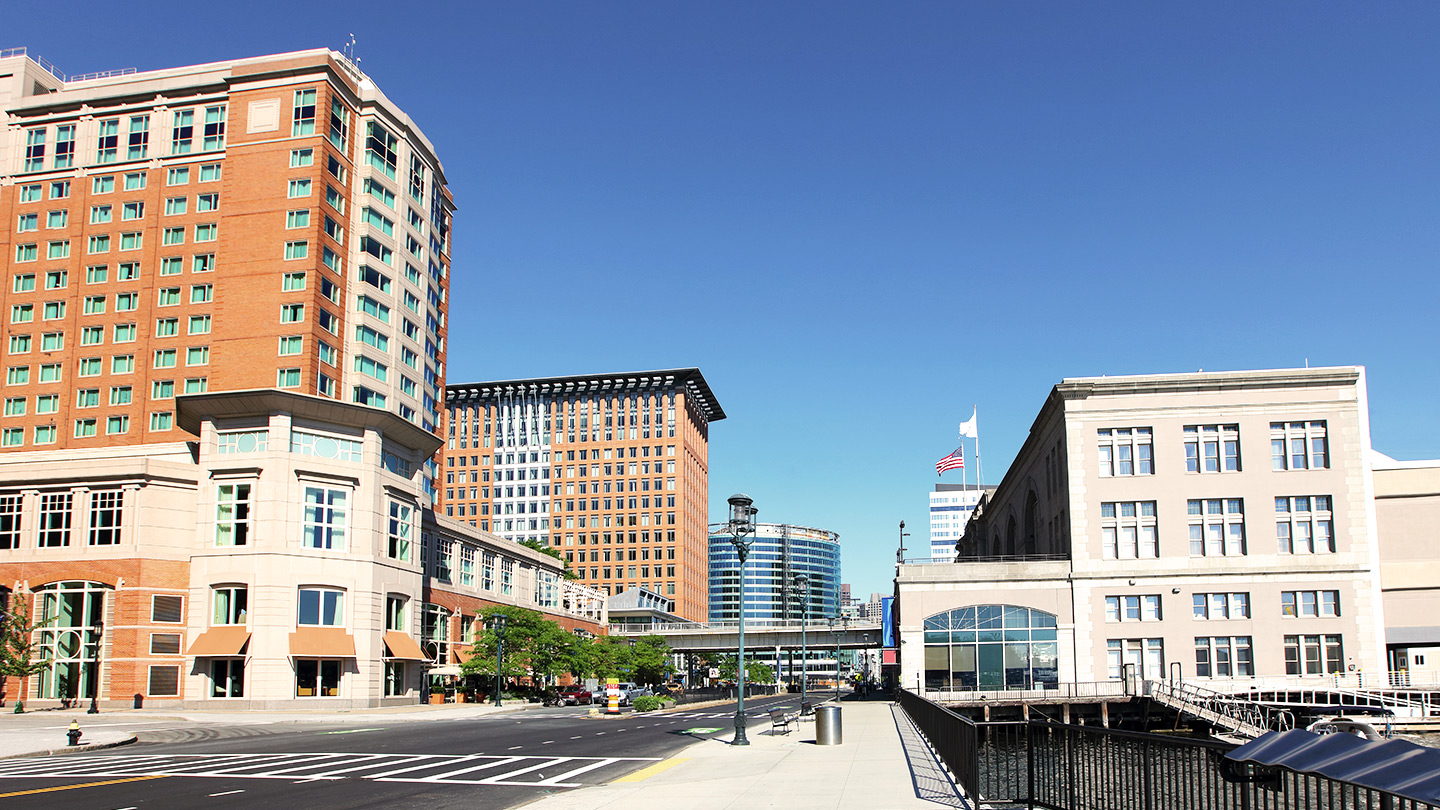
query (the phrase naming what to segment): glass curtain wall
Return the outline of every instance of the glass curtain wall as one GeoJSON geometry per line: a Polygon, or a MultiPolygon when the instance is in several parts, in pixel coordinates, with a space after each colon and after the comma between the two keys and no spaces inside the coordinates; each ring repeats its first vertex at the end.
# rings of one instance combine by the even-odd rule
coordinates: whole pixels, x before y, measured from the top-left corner
{"type": "Polygon", "coordinates": [[[925,689],[937,691],[962,691],[1053,688],[1058,685],[1058,649],[1056,616],[1047,612],[1009,605],[981,605],[954,609],[928,617],[924,623],[925,655],[925,689]]]}

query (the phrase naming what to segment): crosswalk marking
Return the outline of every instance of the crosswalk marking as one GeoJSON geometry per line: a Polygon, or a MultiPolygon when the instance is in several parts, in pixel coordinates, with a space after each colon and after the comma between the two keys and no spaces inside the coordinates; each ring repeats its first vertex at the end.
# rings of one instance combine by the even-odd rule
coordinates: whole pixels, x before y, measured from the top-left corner
{"type": "Polygon", "coordinates": [[[357,779],[377,781],[434,784],[498,785],[559,788],[583,786],[580,778],[588,775],[601,778],[588,780],[591,785],[603,781],[605,768],[660,761],[654,757],[535,756],[529,755],[342,753],[290,753],[258,754],[177,754],[72,756],[0,762],[0,780],[65,777],[213,777],[302,781],[357,779]]]}

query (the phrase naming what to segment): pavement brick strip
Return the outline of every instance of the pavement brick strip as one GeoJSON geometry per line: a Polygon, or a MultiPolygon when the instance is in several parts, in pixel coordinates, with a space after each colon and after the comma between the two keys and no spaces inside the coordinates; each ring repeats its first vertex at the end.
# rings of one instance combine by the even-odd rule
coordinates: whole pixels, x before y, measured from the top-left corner
{"type": "Polygon", "coordinates": [[[606,772],[617,766],[632,768],[638,763],[654,763],[660,758],[495,755],[473,754],[469,755],[344,753],[276,753],[268,754],[136,755],[106,755],[18,760],[0,763],[0,779],[94,777],[184,776],[297,780],[302,781],[357,779],[391,782],[539,787],[578,787],[612,778],[617,774],[606,772]]]}

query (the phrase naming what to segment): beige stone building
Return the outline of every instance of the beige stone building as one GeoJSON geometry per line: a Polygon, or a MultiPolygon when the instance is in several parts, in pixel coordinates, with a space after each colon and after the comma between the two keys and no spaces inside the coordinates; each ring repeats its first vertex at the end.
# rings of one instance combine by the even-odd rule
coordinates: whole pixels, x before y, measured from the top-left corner
{"type": "Polygon", "coordinates": [[[1364,369],[1357,367],[1065,379],[1053,388],[1002,483],[982,501],[959,544],[959,563],[901,565],[898,572],[902,683],[940,692],[1045,688],[1117,680],[1124,677],[1200,679],[1218,688],[1275,681],[1373,677],[1386,671],[1386,602],[1405,598],[1400,591],[1382,601],[1381,568],[1364,369]]]}
{"type": "Polygon", "coordinates": [[[598,634],[605,623],[603,593],[562,580],[559,561],[432,512],[423,502],[422,464],[438,447],[440,439],[392,413],[303,394],[260,389],[183,397],[177,403],[181,426],[199,441],[0,455],[0,542],[5,548],[3,597],[8,610],[28,605],[44,623],[35,636],[46,667],[26,683],[6,683],[6,696],[49,704],[66,697],[234,708],[265,708],[310,702],[333,708],[415,702],[436,673],[453,673],[471,649],[477,610],[490,605],[514,605],[542,611],[572,630],[598,634]]]}
{"type": "Polygon", "coordinates": [[[1440,683],[1440,460],[1402,462],[1372,451],[1375,488],[1375,503],[1380,543],[1380,571],[1389,669],[1396,685],[1429,685],[1440,683]]]}

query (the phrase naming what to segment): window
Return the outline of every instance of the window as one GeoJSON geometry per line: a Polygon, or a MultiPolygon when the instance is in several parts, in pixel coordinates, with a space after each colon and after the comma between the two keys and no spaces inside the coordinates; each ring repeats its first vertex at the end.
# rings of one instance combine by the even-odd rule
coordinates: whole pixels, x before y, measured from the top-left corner
{"type": "MultiPolygon", "coordinates": [[[[90,492],[90,514],[88,544],[92,546],[107,545],[117,545],[120,541],[120,532],[123,497],[123,490],[102,490],[90,492]]],[[[172,621],[179,621],[178,617],[172,621]]]]}
{"type": "Polygon", "coordinates": [[[328,205],[338,212],[343,214],[345,209],[345,198],[342,192],[327,184],[326,189],[326,201],[328,205]]]}
{"type": "Polygon", "coordinates": [[[316,89],[311,89],[295,91],[294,95],[292,125],[292,136],[306,136],[314,134],[316,107],[316,89]]]}
{"type": "Polygon", "coordinates": [[[1342,637],[1336,633],[1329,635],[1284,635],[1284,648],[1286,675],[1296,675],[1337,674],[1343,672],[1343,652],[1342,637]]]}
{"type": "Polygon", "coordinates": [[[18,232],[24,232],[38,230],[38,214],[33,213],[19,215],[16,230],[18,232]]]}
{"type": "Polygon", "coordinates": [[[367,236],[362,236],[360,243],[361,250],[376,258],[387,265],[393,265],[393,249],[374,238],[367,236]]]}
{"type": "Polygon", "coordinates": [[[121,217],[122,221],[131,221],[141,219],[144,213],[144,202],[128,202],[123,204],[121,217]]]}
{"type": "Polygon", "coordinates": [[[1156,513],[1156,503],[1152,501],[1138,502],[1102,503],[1101,522],[1102,527],[1103,555],[1105,559],[1158,558],[1158,543],[1156,513]]]}
{"type": "Polygon", "coordinates": [[[202,378],[186,378],[184,384],[184,394],[205,393],[208,389],[208,378],[200,377],[202,378]]]}
{"type": "Polygon", "coordinates": [[[152,399],[170,399],[174,397],[174,380],[157,380],[152,382],[152,399]]]}
{"type": "Polygon", "coordinates": [[[12,335],[10,339],[9,350],[10,354],[15,354],[28,353],[31,349],[32,341],[32,337],[28,335],[12,335]]]}
{"type": "Polygon", "coordinates": [[[1249,593],[1197,593],[1192,595],[1192,611],[1194,619],[1209,620],[1250,619],[1249,593]]]}
{"type": "Polygon", "coordinates": [[[97,143],[96,162],[101,164],[113,162],[118,158],[119,124],[118,118],[99,121],[97,143]]]}
{"type": "MultiPolygon", "coordinates": [[[[183,244],[186,230],[182,225],[181,227],[165,227],[162,232],[162,245],[170,246],[183,244]]],[[[180,260],[176,258],[168,258],[162,261],[161,275],[178,274],[181,270],[180,260]]]]}
{"type": "Polygon", "coordinates": [[[306,287],[306,275],[305,271],[286,272],[282,277],[282,291],[293,291],[304,290],[306,287]]]}
{"type": "Polygon", "coordinates": [[[366,160],[373,167],[392,180],[396,179],[396,166],[397,160],[396,147],[399,140],[382,126],[372,121],[367,123],[366,160]]]}
{"type": "MultiPolygon", "coordinates": [[[[0,549],[19,549],[21,545],[23,504],[22,495],[0,495],[0,549]]],[[[23,439],[23,430],[20,437],[23,439]]]]}
{"type": "Polygon", "coordinates": [[[40,171],[44,169],[45,146],[46,130],[42,127],[26,130],[26,144],[23,167],[22,171],[40,171]]]}
{"type": "Polygon", "coordinates": [[[1159,679],[1164,677],[1163,639],[1158,638],[1134,638],[1130,639],[1107,639],[1107,674],[1109,679],[1118,680],[1127,676],[1127,666],[1138,676],[1145,679],[1159,679]]]}
{"type": "Polygon", "coordinates": [[[310,222],[310,211],[306,209],[287,211],[286,229],[295,229],[308,227],[310,222]]]}
{"type": "Polygon", "coordinates": [[[112,406],[120,406],[132,404],[133,391],[131,386],[112,386],[110,389],[109,404],[112,406]]]}
{"type": "Polygon", "coordinates": [[[514,567],[514,560],[509,558],[505,558],[501,560],[501,593],[510,595],[513,591],[514,567]]]}
{"type": "Polygon", "coordinates": [[[92,194],[96,195],[110,193],[114,192],[114,185],[115,177],[111,175],[97,176],[92,179],[92,194]]]}
{"type": "Polygon", "coordinates": [[[347,176],[347,172],[345,168],[335,156],[327,156],[326,167],[327,171],[342,184],[346,183],[347,176]]]}
{"type": "Polygon", "coordinates": [[[199,335],[211,333],[211,315],[196,315],[190,317],[188,332],[192,335],[199,335]]]}
{"type": "Polygon", "coordinates": [[[1290,618],[1340,617],[1339,590],[1321,590],[1319,591],[1284,591],[1281,595],[1282,616],[1290,618]]]}
{"type": "Polygon", "coordinates": [[[333,145],[343,152],[347,148],[348,138],[348,111],[338,99],[332,99],[330,119],[329,138],[333,145]]]}
{"type": "Polygon", "coordinates": [[[75,420],[74,427],[74,438],[87,438],[97,436],[97,418],[83,418],[75,420]]]}
{"type": "Polygon", "coordinates": [[[386,381],[388,376],[388,370],[385,365],[366,356],[362,355],[355,356],[354,367],[355,371],[372,377],[382,382],[386,381]]]}
{"type": "Polygon", "coordinates": [[[50,182],[49,190],[49,196],[51,200],[69,198],[70,194],[70,181],[68,180],[50,182]]]}
{"type": "Polygon", "coordinates": [[[112,374],[122,374],[134,372],[134,355],[127,354],[125,355],[116,355],[112,356],[112,374]]]}
{"type": "Polygon", "coordinates": [[[150,415],[150,430],[155,431],[167,431],[171,429],[173,412],[152,412],[150,415]]]}
{"type": "Polygon", "coordinates": [[[46,352],[62,350],[64,347],[64,333],[56,332],[42,334],[41,350],[46,352]]]}
{"type": "MultiPolygon", "coordinates": [[[[135,323],[125,323],[123,324],[115,324],[113,328],[113,342],[118,343],[133,342],[136,340],[137,328],[135,323]]],[[[100,343],[100,327],[86,327],[82,334],[82,343],[86,342],[86,337],[92,329],[96,330],[94,343],[100,343]]]]}
{"type": "Polygon", "coordinates": [[[319,626],[344,627],[344,592],[339,590],[314,587],[300,587],[298,594],[298,609],[297,624],[301,626],[319,626]]]}
{"type": "Polygon", "coordinates": [[[290,151],[290,168],[296,168],[305,167],[313,165],[313,149],[309,148],[299,149],[290,151]]]}
{"type": "Polygon", "coordinates": [[[338,697],[341,672],[341,661],[337,659],[295,659],[296,677],[296,697],[338,697]]]}
{"type": "Polygon", "coordinates": [[[366,193],[385,204],[387,207],[394,208],[395,195],[381,183],[375,180],[367,178],[364,182],[363,187],[366,193]]]}
{"type": "Polygon", "coordinates": [[[5,399],[4,416],[22,416],[26,414],[26,405],[27,401],[25,397],[9,397],[5,399]]]}
{"type": "Polygon", "coordinates": [[[127,145],[126,160],[141,160],[146,158],[148,150],[149,124],[149,115],[139,115],[130,117],[127,145]]]}
{"type": "Polygon", "coordinates": [[[179,305],[181,301],[181,288],[177,287],[168,287],[166,288],[159,288],[157,296],[157,305],[162,307],[179,305]]]}
{"type": "Polygon", "coordinates": [[[1252,636],[1235,636],[1233,637],[1195,637],[1196,677],[1254,677],[1252,636]]]}
{"type": "Polygon", "coordinates": [[[36,288],[36,276],[32,273],[18,274],[14,276],[13,285],[13,291],[18,293],[34,291],[36,288]]]}
{"type": "Polygon", "coordinates": [[[343,274],[342,262],[338,254],[327,246],[322,246],[322,261],[325,266],[338,274],[343,274]]]}
{"type": "Polygon", "coordinates": [[[1187,505],[1191,556],[1233,556],[1246,554],[1243,508],[1243,499],[1232,498],[1224,499],[1188,500],[1187,505]]]}
{"type": "Polygon", "coordinates": [[[155,337],[171,337],[178,334],[178,318],[164,318],[156,320],[155,337]]]}
{"type": "Polygon", "coordinates": [[[209,284],[201,284],[190,286],[190,303],[194,304],[201,303],[207,303],[213,301],[213,285],[209,284]]]}
{"type": "Polygon", "coordinates": [[[1137,621],[1161,621],[1161,597],[1157,595],[1135,595],[1133,596],[1114,596],[1106,597],[1106,622],[1137,621]]]}
{"type": "Polygon", "coordinates": [[[278,353],[282,356],[297,355],[303,353],[303,336],[295,335],[297,336],[283,336],[279,338],[279,349],[278,353]]]}
{"type": "Polygon", "coordinates": [[[36,261],[38,254],[37,244],[32,243],[16,245],[16,262],[27,262],[36,261]]]}
{"type": "Polygon", "coordinates": [[[93,235],[87,238],[87,254],[103,254],[110,250],[110,235],[93,235]]]}
{"type": "Polygon", "coordinates": [[[230,658],[213,657],[210,661],[211,698],[229,698],[244,697],[244,672],[246,660],[240,657],[230,658]]]}
{"type": "Polygon", "coordinates": [[[208,347],[187,347],[186,366],[200,366],[207,365],[209,357],[208,352],[208,347]]]}
{"type": "Polygon", "coordinates": [[[24,385],[29,383],[29,366],[10,366],[7,371],[7,385],[24,385]]]}
{"type": "MultiPolygon", "coordinates": [[[[183,259],[179,257],[166,257],[161,260],[160,276],[165,276],[180,275],[183,271],[183,259]]],[[[168,239],[169,230],[179,230],[183,240],[183,229],[166,229],[168,239]]]]}
{"type": "Polygon", "coordinates": [[[154,352],[154,367],[158,369],[163,368],[172,368],[176,366],[177,362],[177,349],[161,349],[154,352]]]}
{"type": "Polygon", "coordinates": [[[207,151],[223,149],[225,145],[225,121],[226,107],[221,105],[204,108],[203,149],[207,151]]]}
{"type": "Polygon", "coordinates": [[[290,179],[288,186],[288,190],[287,197],[294,198],[306,197],[310,195],[312,181],[307,178],[301,178],[299,179],[290,179]]]}
{"type": "Polygon", "coordinates": [[[120,293],[116,295],[115,306],[115,311],[119,312],[134,311],[138,306],[138,293],[133,292],[127,293],[120,293]]]}
{"type": "Polygon", "coordinates": [[[343,244],[344,240],[344,232],[336,221],[327,215],[324,218],[324,230],[327,236],[339,243],[343,244]]]}
{"type": "Polygon", "coordinates": [[[394,225],[393,221],[381,214],[376,210],[367,206],[362,208],[362,221],[379,230],[388,236],[394,236],[394,225]]]}
{"type": "Polygon", "coordinates": [[[282,306],[281,323],[294,323],[303,321],[304,317],[304,304],[286,304],[282,306]]]}
{"type": "Polygon", "coordinates": [[[364,312],[388,324],[390,321],[390,311],[389,307],[366,295],[357,296],[357,310],[364,312]]]}
{"type": "Polygon", "coordinates": [[[298,368],[283,368],[277,370],[277,382],[276,384],[278,388],[297,388],[301,386],[301,370],[298,368]]]}
{"type": "Polygon", "coordinates": [[[391,291],[391,279],[387,276],[372,268],[362,265],[359,269],[359,276],[361,280],[388,295],[391,291]]]}
{"type": "Polygon", "coordinates": [[[345,543],[347,490],[318,486],[306,486],[305,490],[302,547],[344,551],[345,543]]]}
{"type": "Polygon", "coordinates": [[[49,212],[47,216],[47,229],[62,229],[68,226],[68,210],[58,210],[49,212]]]}
{"type": "Polygon", "coordinates": [[[39,184],[29,184],[20,186],[19,197],[19,203],[32,202],[42,200],[42,186],[39,184]]]}
{"type": "Polygon", "coordinates": [[[117,265],[117,280],[122,281],[139,279],[139,274],[140,266],[138,262],[124,262],[117,265]]]}
{"type": "Polygon", "coordinates": [[[248,534],[252,504],[252,485],[248,483],[228,483],[217,486],[216,525],[215,546],[243,546],[248,544],[248,534]]]}
{"type": "Polygon", "coordinates": [[[70,240],[58,240],[56,241],[51,241],[47,243],[47,258],[51,260],[58,260],[70,258],[70,240]]]}
{"type": "Polygon", "coordinates": [[[74,164],[76,124],[57,126],[56,134],[55,152],[53,162],[53,168],[59,169],[72,167],[74,164]]]}
{"type": "Polygon", "coordinates": [[[1326,421],[1271,422],[1272,470],[1323,469],[1329,467],[1326,421]]]}
{"type": "Polygon", "coordinates": [[[166,199],[164,212],[166,216],[173,216],[186,214],[188,210],[188,198],[184,196],[172,197],[166,199]]]}
{"type": "Polygon", "coordinates": [[[411,541],[413,529],[413,508],[409,505],[392,501],[389,505],[388,534],[387,554],[391,558],[407,562],[411,560],[411,541]]]}
{"type": "Polygon", "coordinates": [[[34,429],[34,443],[38,445],[41,444],[51,444],[55,443],[57,435],[57,429],[53,424],[46,426],[36,426],[34,429]]]}
{"type": "Polygon", "coordinates": [[[41,548],[64,547],[69,545],[72,520],[73,493],[41,493],[40,498],[40,510],[38,532],[38,544],[41,548]]]}
{"type": "Polygon", "coordinates": [[[48,394],[36,396],[36,414],[52,414],[58,412],[59,394],[48,394]]]}
{"type": "Polygon", "coordinates": [[[1275,498],[1277,543],[1279,553],[1286,554],[1332,553],[1336,551],[1330,496],[1313,496],[1279,497],[1275,498]]]}
{"type": "Polygon", "coordinates": [[[66,310],[66,302],[62,301],[56,301],[52,302],[46,302],[43,306],[43,318],[46,320],[54,320],[64,318],[66,310]]]}
{"type": "Polygon", "coordinates": [[[194,241],[200,243],[214,241],[218,238],[218,226],[214,223],[204,223],[195,225],[194,241]]]}
{"type": "Polygon", "coordinates": [[[1188,472],[1236,472],[1241,471],[1238,424],[1223,424],[1219,425],[1188,425],[1184,427],[1186,464],[1188,472]]]}
{"type": "Polygon", "coordinates": [[[195,254],[192,258],[192,273],[206,273],[215,270],[215,256],[212,252],[211,254],[195,254]]]}
{"type": "Polygon", "coordinates": [[[167,179],[167,185],[171,186],[188,184],[189,180],[189,167],[177,167],[168,170],[167,179]]]}
{"type": "Polygon", "coordinates": [[[216,182],[220,180],[222,175],[222,164],[207,164],[200,166],[199,171],[198,182],[216,182]]]}
{"type": "Polygon", "coordinates": [[[226,431],[217,433],[217,454],[225,454],[264,452],[267,448],[269,431],[262,429],[245,431],[226,431]]]}
{"type": "Polygon", "coordinates": [[[94,284],[105,283],[108,279],[108,269],[106,265],[96,265],[87,267],[86,274],[86,284],[94,284]]]}
{"type": "Polygon", "coordinates": [[[125,434],[128,430],[128,416],[112,416],[107,418],[107,435],[125,434]]]}
{"type": "Polygon", "coordinates": [[[171,137],[171,150],[173,154],[186,154],[193,151],[194,124],[194,110],[188,109],[174,112],[171,137]]]}
{"type": "Polygon", "coordinates": [[[39,366],[39,383],[54,382],[59,382],[61,375],[61,366],[56,362],[51,364],[43,364],[39,366]]]}
{"type": "Polygon", "coordinates": [[[147,183],[147,174],[144,172],[134,172],[123,175],[123,191],[145,190],[147,183]]]}
{"type": "Polygon", "coordinates": [[[227,585],[215,587],[213,591],[213,603],[212,624],[221,626],[232,625],[243,625],[247,623],[248,613],[248,588],[244,586],[236,586],[227,585]]]}
{"type": "Polygon", "coordinates": [[[286,241],[284,251],[284,259],[291,260],[304,259],[308,257],[308,242],[304,240],[297,240],[295,241],[286,241]]]}
{"type": "Polygon", "coordinates": [[[61,270],[53,270],[46,273],[45,289],[49,290],[54,289],[62,289],[68,286],[68,275],[67,271],[61,270]]]}

